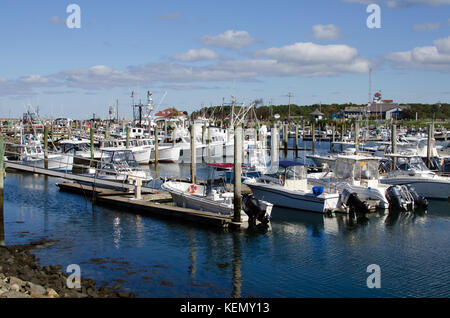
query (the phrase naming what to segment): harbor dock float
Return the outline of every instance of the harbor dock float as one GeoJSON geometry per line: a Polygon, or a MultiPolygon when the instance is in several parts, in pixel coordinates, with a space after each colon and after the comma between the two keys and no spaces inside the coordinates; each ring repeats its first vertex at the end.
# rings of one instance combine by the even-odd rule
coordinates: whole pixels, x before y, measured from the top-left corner
{"type": "Polygon", "coordinates": [[[93,186],[67,182],[57,184],[60,190],[65,192],[89,195],[94,198],[96,204],[111,206],[144,215],[151,215],[158,216],[170,219],[180,219],[192,222],[210,225],[220,228],[239,228],[241,224],[233,222],[232,217],[221,216],[213,213],[175,206],[171,204],[172,200],[171,196],[168,192],[162,191],[158,191],[151,193],[142,193],[142,200],[135,199],[133,192],[127,192],[98,188],[93,189],[93,186]]]}

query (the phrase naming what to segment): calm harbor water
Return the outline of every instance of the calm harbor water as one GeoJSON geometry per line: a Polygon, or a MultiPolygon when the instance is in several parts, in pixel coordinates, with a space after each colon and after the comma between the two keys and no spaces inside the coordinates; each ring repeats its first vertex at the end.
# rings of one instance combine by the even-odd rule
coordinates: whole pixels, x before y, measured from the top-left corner
{"type": "MultiPolygon", "coordinates": [[[[119,284],[123,290],[135,292],[138,297],[399,297],[450,297],[450,203],[446,201],[432,201],[426,214],[393,214],[378,212],[356,220],[344,215],[325,216],[298,211],[274,208],[271,227],[233,232],[129,213],[118,209],[93,206],[89,197],[59,192],[57,186],[58,179],[19,173],[8,173],[5,182],[5,243],[9,245],[25,243],[35,239],[46,238],[58,241],[55,245],[35,252],[43,265],[60,265],[79,264],[83,275],[102,283],[119,284]],[[365,283],[369,274],[366,270],[371,263],[381,267],[381,289],[369,289],[365,283]]],[[[189,177],[189,165],[159,164],[159,175],[189,177]]],[[[198,177],[206,177],[207,170],[204,164],[199,164],[198,177]]],[[[325,152],[330,147],[327,142],[318,145],[318,151],[325,152]]],[[[295,159],[292,151],[287,158],[295,159]]]]}

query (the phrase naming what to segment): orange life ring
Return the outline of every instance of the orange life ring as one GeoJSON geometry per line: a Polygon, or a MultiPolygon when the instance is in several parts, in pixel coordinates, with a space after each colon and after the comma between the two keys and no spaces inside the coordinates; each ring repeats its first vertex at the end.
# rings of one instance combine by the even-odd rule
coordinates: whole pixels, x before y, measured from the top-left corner
{"type": "Polygon", "coordinates": [[[197,190],[198,189],[196,185],[192,184],[188,189],[187,191],[191,194],[194,194],[197,190]]]}

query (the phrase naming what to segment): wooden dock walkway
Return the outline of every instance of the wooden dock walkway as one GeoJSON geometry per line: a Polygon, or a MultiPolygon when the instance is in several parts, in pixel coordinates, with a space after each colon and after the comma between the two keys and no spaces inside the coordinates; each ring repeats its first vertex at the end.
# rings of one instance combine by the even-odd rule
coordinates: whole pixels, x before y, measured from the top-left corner
{"type": "Polygon", "coordinates": [[[93,189],[91,186],[68,182],[57,184],[61,191],[80,194],[86,194],[94,198],[95,203],[114,207],[144,215],[154,215],[170,219],[180,219],[192,222],[210,225],[221,228],[239,228],[240,224],[232,223],[232,217],[222,216],[212,213],[174,206],[171,195],[167,192],[163,191],[157,191],[152,193],[142,194],[142,200],[135,199],[134,194],[120,191],[98,188],[93,189]]]}

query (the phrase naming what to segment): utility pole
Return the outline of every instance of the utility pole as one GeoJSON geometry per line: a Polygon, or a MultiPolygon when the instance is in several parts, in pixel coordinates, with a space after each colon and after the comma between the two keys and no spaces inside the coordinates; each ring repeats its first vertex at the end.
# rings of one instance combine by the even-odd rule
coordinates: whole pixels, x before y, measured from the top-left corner
{"type": "Polygon", "coordinates": [[[288,118],[290,121],[290,113],[291,103],[291,99],[292,95],[290,91],[288,94],[289,101],[288,112],[288,118]]]}

